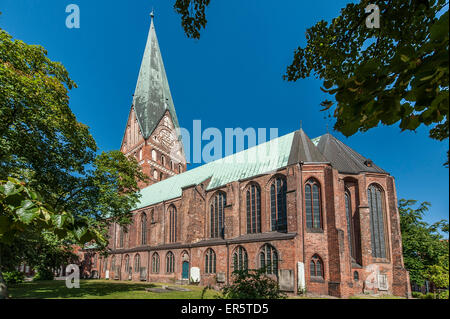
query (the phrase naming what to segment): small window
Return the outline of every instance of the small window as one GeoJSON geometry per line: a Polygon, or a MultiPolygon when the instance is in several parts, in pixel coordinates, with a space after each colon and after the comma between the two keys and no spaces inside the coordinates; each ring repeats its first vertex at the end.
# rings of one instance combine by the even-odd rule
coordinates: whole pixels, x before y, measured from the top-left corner
{"type": "Polygon", "coordinates": [[[276,250],[272,245],[266,244],[261,248],[260,255],[260,268],[265,270],[267,274],[271,274],[278,275],[278,254],[276,250]]]}
{"type": "Polygon", "coordinates": [[[152,273],[159,273],[160,260],[159,257],[158,253],[154,253],[152,257],[152,273]]]}
{"type": "Polygon", "coordinates": [[[205,255],[205,273],[211,274],[216,273],[216,255],[213,249],[208,249],[205,255]]]}
{"type": "Polygon", "coordinates": [[[168,252],[166,256],[166,272],[169,273],[174,273],[175,267],[175,258],[173,253],[172,252],[168,252]]]}
{"type": "Polygon", "coordinates": [[[164,166],[165,166],[165,156],[163,155],[161,155],[161,165],[164,166]]]}
{"type": "Polygon", "coordinates": [[[356,271],[355,270],[353,276],[354,274],[354,281],[359,281],[359,273],[356,271]]]}
{"type": "Polygon", "coordinates": [[[314,255],[311,260],[310,263],[310,274],[311,278],[322,279],[324,278],[323,263],[321,259],[318,255],[314,255]]]}
{"type": "Polygon", "coordinates": [[[153,177],[156,181],[158,178],[158,174],[157,170],[154,170],[153,173],[153,177]]]}
{"type": "Polygon", "coordinates": [[[156,162],[157,154],[155,150],[152,150],[151,155],[152,153],[152,160],[156,162]]]}
{"type": "Polygon", "coordinates": [[[233,261],[234,271],[240,271],[248,269],[248,256],[246,251],[242,246],[238,246],[240,247],[237,247],[233,255],[233,261]]]}
{"type": "Polygon", "coordinates": [[[138,253],[135,257],[134,267],[135,273],[139,273],[140,271],[140,256],[138,253]]]}

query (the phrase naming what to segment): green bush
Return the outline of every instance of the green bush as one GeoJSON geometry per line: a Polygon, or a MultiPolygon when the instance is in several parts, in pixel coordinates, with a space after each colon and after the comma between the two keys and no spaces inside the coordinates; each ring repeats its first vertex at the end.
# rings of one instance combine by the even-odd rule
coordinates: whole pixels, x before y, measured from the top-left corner
{"type": "Polygon", "coordinates": [[[53,271],[46,269],[38,269],[38,270],[35,276],[34,275],[33,281],[39,281],[52,280],[54,279],[54,275],[53,271]]]}
{"type": "Polygon", "coordinates": [[[11,272],[5,272],[3,273],[3,277],[5,281],[6,285],[16,284],[21,283],[23,283],[25,278],[25,274],[22,272],[17,271],[13,271],[11,272]]]}
{"type": "Polygon", "coordinates": [[[222,288],[223,299],[281,299],[286,298],[285,294],[281,293],[277,282],[265,274],[264,268],[257,270],[246,270],[233,272],[233,283],[222,288]]]}
{"type": "Polygon", "coordinates": [[[415,298],[420,298],[422,299],[424,295],[420,292],[412,292],[412,297],[415,298]]]}
{"type": "Polygon", "coordinates": [[[437,296],[438,299],[449,299],[449,290],[445,290],[445,291],[439,293],[437,296]]]}

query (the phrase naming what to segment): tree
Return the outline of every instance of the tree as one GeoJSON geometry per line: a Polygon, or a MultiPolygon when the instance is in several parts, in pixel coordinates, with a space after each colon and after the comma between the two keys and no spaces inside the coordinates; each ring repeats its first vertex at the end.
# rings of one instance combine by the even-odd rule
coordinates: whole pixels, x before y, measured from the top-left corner
{"type": "MultiPolygon", "coordinates": [[[[0,256],[8,250],[17,251],[24,257],[25,251],[16,248],[32,239],[32,235],[46,231],[57,236],[59,240],[68,240],[72,243],[81,245],[90,241],[96,241],[100,250],[107,246],[106,236],[107,226],[112,223],[126,224],[130,222],[131,211],[139,200],[138,182],[147,180],[136,160],[125,156],[119,151],[104,152],[97,155],[97,146],[87,126],[77,121],[69,106],[68,90],[76,87],[63,65],[48,58],[46,50],[40,46],[30,45],[18,40],[13,40],[11,35],[0,28],[0,124],[0,256]]],[[[5,260],[0,258],[0,271],[4,268],[5,260]]]]}
{"type": "MultiPolygon", "coordinates": [[[[365,22],[367,15],[364,10],[372,1],[364,0],[357,4],[349,4],[341,11],[341,15],[328,23],[322,20],[306,31],[307,45],[303,48],[299,47],[295,52],[293,63],[287,68],[286,79],[292,81],[307,77],[313,73],[324,81],[324,91],[334,96],[337,105],[333,113],[337,120],[334,128],[347,136],[353,135],[358,131],[366,131],[380,124],[391,125],[398,122],[401,130],[414,130],[421,124],[429,125],[436,124],[430,131],[430,137],[439,140],[443,140],[449,137],[448,116],[449,95],[448,46],[449,42],[448,11],[439,16],[446,6],[445,0],[429,0],[413,1],[395,0],[377,1],[380,11],[381,23],[380,28],[368,29],[365,22]]],[[[329,110],[334,103],[330,101],[323,101],[323,110],[329,110]]]]}
{"type": "MultiPolygon", "coordinates": [[[[405,267],[409,272],[411,282],[420,286],[424,285],[429,276],[427,272],[430,268],[440,264],[441,258],[448,258],[449,250],[448,241],[445,240],[441,232],[448,234],[448,221],[444,220],[435,223],[431,225],[423,221],[423,217],[431,205],[427,202],[421,203],[416,209],[412,208],[416,205],[417,201],[400,199],[399,204],[400,223],[402,236],[403,254],[405,267]]],[[[448,266],[447,268],[447,278],[448,276],[448,266]]]]}
{"type": "MultiPolygon", "coordinates": [[[[444,290],[448,289],[449,285],[449,254],[442,256],[439,259],[438,264],[432,265],[427,267],[426,277],[434,286],[440,290],[444,290]]],[[[447,293],[441,295],[445,296],[444,298],[448,299],[448,290],[447,293]]]]}
{"type": "MultiPolygon", "coordinates": [[[[322,90],[328,93],[334,98],[335,102],[326,100],[321,103],[322,111],[327,111],[336,118],[334,129],[349,137],[359,131],[366,131],[381,124],[392,125],[399,122],[400,130],[415,130],[422,124],[432,127],[429,132],[431,138],[443,141],[449,137],[448,115],[449,111],[449,34],[448,3],[444,0],[384,0],[376,1],[380,14],[380,28],[367,28],[366,23],[369,14],[364,9],[374,1],[362,0],[358,3],[350,3],[342,10],[340,15],[329,23],[322,20],[306,31],[307,46],[297,48],[291,65],[287,67],[287,71],[283,78],[289,81],[295,81],[314,75],[324,81],[322,90]]],[[[201,30],[206,24],[205,10],[210,1],[192,0],[177,0],[174,9],[181,14],[182,25],[188,37],[199,39],[201,30]]]]}
{"type": "Polygon", "coordinates": [[[281,299],[285,298],[285,294],[281,293],[277,281],[266,275],[266,269],[258,269],[256,270],[242,270],[233,272],[233,283],[222,288],[222,294],[224,299],[281,299]]]}

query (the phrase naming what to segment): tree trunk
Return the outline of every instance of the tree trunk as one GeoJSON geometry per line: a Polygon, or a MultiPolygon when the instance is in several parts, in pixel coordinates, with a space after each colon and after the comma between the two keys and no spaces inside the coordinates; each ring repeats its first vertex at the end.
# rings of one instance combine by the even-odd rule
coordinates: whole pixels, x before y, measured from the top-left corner
{"type": "Polygon", "coordinates": [[[1,244],[0,247],[0,299],[8,299],[9,294],[8,293],[8,289],[4,280],[2,272],[2,262],[1,255],[2,253],[1,248],[1,244]]]}

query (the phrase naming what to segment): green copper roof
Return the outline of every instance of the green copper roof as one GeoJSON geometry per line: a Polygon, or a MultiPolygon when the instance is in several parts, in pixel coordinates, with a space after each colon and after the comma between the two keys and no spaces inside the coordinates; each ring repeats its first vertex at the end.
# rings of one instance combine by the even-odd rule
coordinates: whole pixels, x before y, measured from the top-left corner
{"type": "Polygon", "coordinates": [[[152,16],[151,24],[141,66],[133,100],[133,106],[144,138],[146,139],[151,135],[166,111],[169,110],[175,127],[178,128],[179,126],[163,62],[156,34],[152,16]]]}
{"type": "Polygon", "coordinates": [[[283,167],[287,166],[290,155],[295,132],[288,134],[240,152],[206,164],[154,184],[147,187],[141,190],[142,197],[136,209],[141,208],[164,201],[182,196],[182,188],[193,185],[197,185],[211,177],[211,180],[207,188],[209,190],[225,185],[231,182],[247,178],[261,174],[269,173],[283,167]]]}

